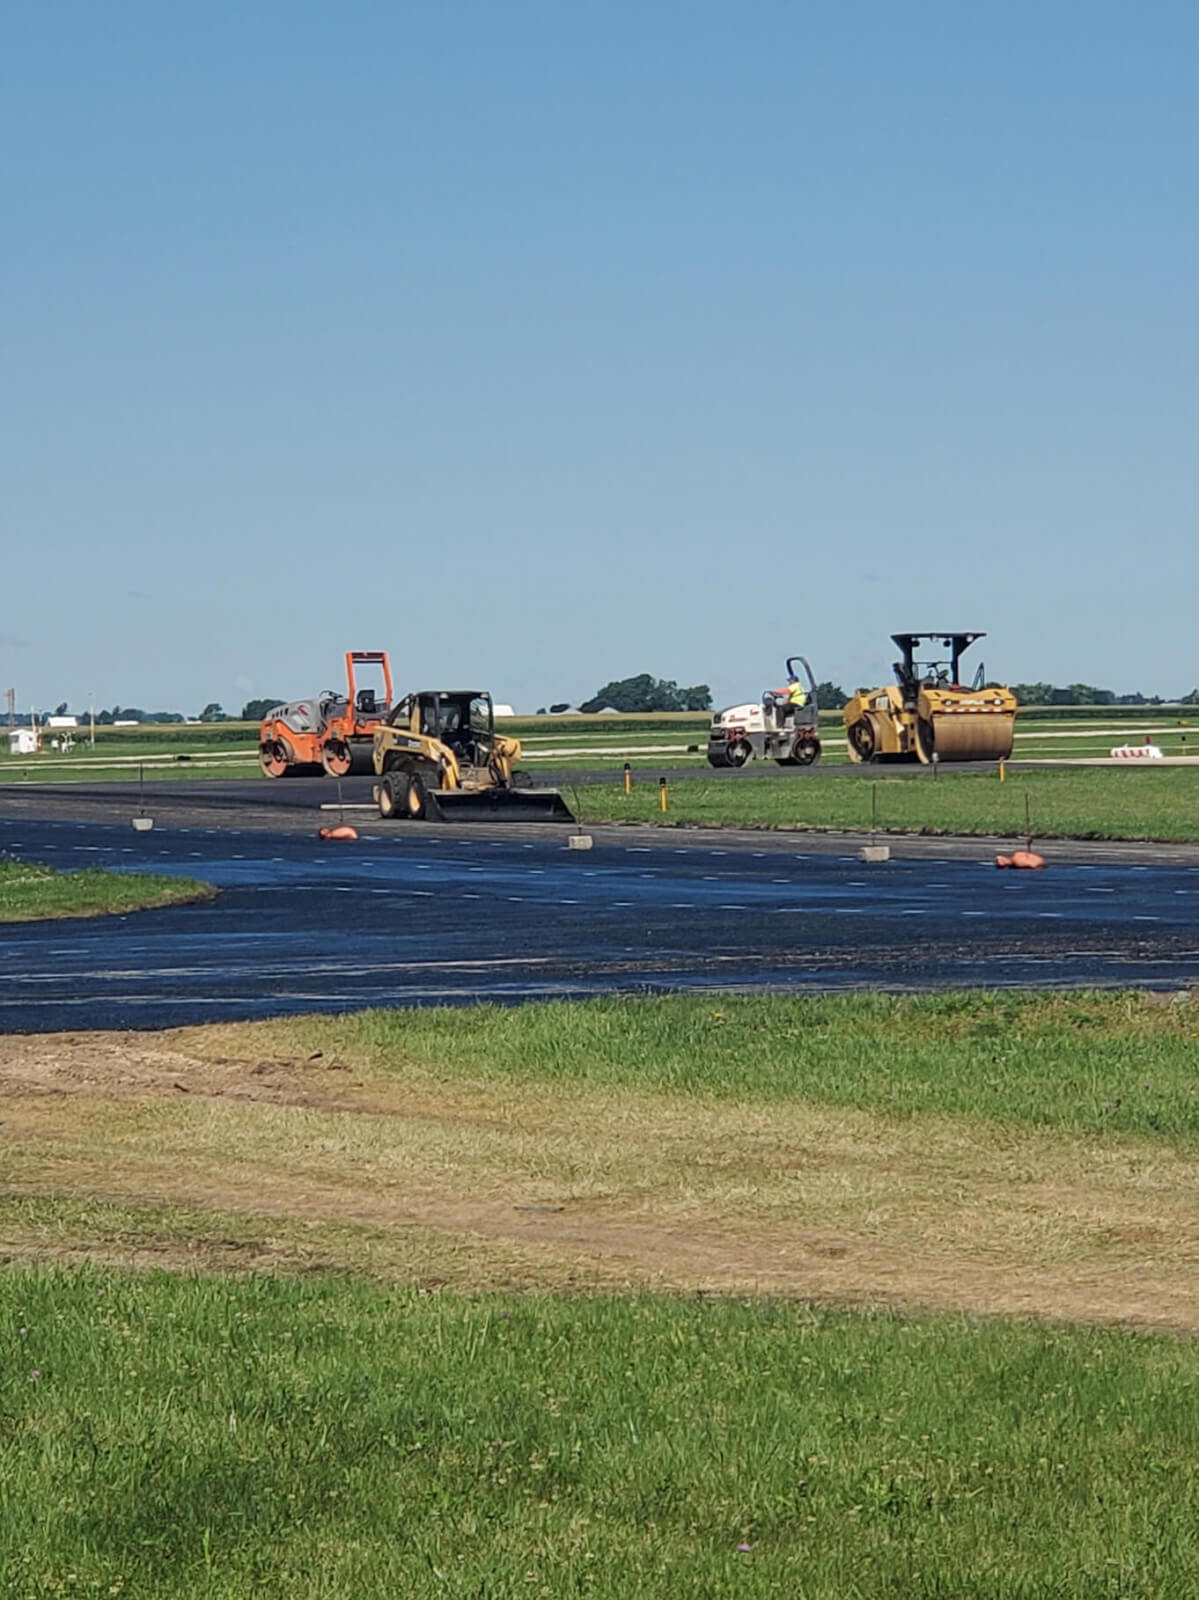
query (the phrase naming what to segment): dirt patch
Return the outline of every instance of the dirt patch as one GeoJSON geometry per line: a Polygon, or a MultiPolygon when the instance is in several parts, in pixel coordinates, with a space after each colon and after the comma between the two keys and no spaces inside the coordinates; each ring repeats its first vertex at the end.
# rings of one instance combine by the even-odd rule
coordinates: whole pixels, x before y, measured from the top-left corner
{"type": "Polygon", "coordinates": [[[1199,1329],[1199,1162],[1160,1145],[1006,1129],[943,1117],[891,1121],[873,1114],[800,1105],[730,1106],[670,1095],[438,1081],[422,1071],[384,1077],[335,1057],[201,1056],[176,1033],[62,1035],[0,1038],[0,1125],[8,1204],[0,1216],[0,1252],[254,1270],[345,1267],[471,1288],[517,1283],[549,1288],[620,1286],[792,1295],[841,1303],[915,1306],[1199,1329]]]}

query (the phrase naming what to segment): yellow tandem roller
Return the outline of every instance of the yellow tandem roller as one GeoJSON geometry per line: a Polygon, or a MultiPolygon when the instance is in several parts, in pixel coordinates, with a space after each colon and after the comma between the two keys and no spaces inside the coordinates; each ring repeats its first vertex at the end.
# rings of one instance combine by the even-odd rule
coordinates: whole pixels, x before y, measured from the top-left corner
{"type": "Polygon", "coordinates": [[[1017,701],[1010,688],[985,684],[985,668],[980,665],[969,688],[960,683],[960,657],[983,633],[901,633],[892,636],[902,655],[894,665],[896,683],[872,690],[859,689],[842,711],[850,760],[857,762],[888,761],[929,763],[1008,759],[1012,752],[1017,701]],[[923,651],[934,659],[918,660],[918,651],[923,651]]]}

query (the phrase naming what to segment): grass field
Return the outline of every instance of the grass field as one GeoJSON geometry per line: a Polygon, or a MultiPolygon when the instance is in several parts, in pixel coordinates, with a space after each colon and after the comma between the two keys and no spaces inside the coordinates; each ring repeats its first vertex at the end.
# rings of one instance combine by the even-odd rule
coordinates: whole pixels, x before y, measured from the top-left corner
{"type": "Polygon", "coordinates": [[[194,880],[163,875],[122,874],[94,868],[64,873],[41,863],[0,859],[0,923],[123,913],[209,899],[215,893],[209,886],[194,880]]]}
{"type": "Polygon", "coordinates": [[[344,1280],[224,1280],[18,1269],[0,1278],[0,1315],[8,1332],[0,1484],[0,1579],[15,1596],[113,1595],[238,1600],[248,1597],[496,1596],[707,1597],[988,1596],[988,1600],[1189,1595],[1199,1575],[1199,1527],[1194,1516],[1199,1448],[1199,1350],[1192,1342],[1027,1325],[832,1313],[783,1304],[710,1303],[645,1296],[587,1298],[425,1295],[344,1280]]]}
{"type": "Polygon", "coordinates": [[[1199,997],[1105,995],[659,999],[316,1018],[148,1034],[0,1039],[6,1163],[0,1214],[0,1580],[13,1595],[462,1597],[979,1596],[991,1600],[1189,1595],[1199,1586],[1199,1300],[1199,997]]]}
{"type": "Polygon", "coordinates": [[[667,814],[660,813],[658,784],[641,779],[628,797],[617,785],[583,785],[577,790],[582,819],[592,824],[627,821],[736,827],[870,829],[873,799],[880,831],[995,835],[1011,839],[1025,834],[1028,817],[1034,836],[1166,840],[1199,840],[1199,767],[1009,768],[1002,784],[994,773],[870,770],[869,774],[840,776],[809,769],[786,778],[686,779],[669,785],[667,814]]]}

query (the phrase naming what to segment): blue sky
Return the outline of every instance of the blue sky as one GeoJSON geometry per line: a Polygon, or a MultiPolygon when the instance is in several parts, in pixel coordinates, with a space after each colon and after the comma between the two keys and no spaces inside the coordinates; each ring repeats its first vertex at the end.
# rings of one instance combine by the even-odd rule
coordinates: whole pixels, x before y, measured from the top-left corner
{"type": "Polygon", "coordinates": [[[846,687],[887,677],[892,630],[929,627],[983,628],[991,674],[1179,694],[1199,683],[1197,577],[1199,10],[1186,4],[575,3],[93,5],[7,6],[0,36],[2,436],[5,603],[0,623],[0,684],[30,701],[237,709],[250,695],[300,696],[335,681],[346,648],[388,648],[402,684],[482,683],[525,710],[639,671],[710,685],[723,703],[760,692],[795,649],[846,687]]]}

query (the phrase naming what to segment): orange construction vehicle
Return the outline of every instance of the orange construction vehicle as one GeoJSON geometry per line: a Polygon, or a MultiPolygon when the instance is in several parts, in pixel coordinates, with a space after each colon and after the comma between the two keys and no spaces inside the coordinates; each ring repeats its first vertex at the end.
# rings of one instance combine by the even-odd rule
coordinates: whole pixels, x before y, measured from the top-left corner
{"type": "Polygon", "coordinates": [[[272,778],[323,772],[335,778],[372,770],[373,736],[390,711],[393,689],[387,652],[346,652],[347,693],[327,690],[315,697],[274,707],[260,724],[260,764],[265,775],[272,778]],[[357,688],[356,666],[372,665],[381,669],[382,693],[371,687],[357,688]]]}

